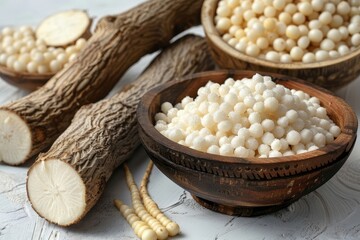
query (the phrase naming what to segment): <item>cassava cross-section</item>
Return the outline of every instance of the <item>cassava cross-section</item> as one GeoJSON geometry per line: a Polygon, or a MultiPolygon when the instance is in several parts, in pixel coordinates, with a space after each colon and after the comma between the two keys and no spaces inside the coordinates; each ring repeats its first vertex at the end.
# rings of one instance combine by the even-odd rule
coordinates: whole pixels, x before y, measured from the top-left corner
{"type": "Polygon", "coordinates": [[[43,39],[49,47],[50,46],[59,47],[68,45],[75,42],[78,39],[82,37],[87,39],[91,34],[90,32],[91,20],[86,11],[76,10],[70,10],[57,13],[48,17],[40,23],[36,30],[36,39],[43,39]]]}
{"type": "Polygon", "coordinates": [[[29,199],[35,211],[41,216],[54,223],[65,226],[76,223],[91,209],[98,200],[107,182],[115,168],[128,158],[140,143],[137,133],[136,109],[140,99],[146,91],[162,83],[196,72],[209,70],[214,68],[205,40],[200,37],[192,36],[186,36],[175,43],[158,56],[137,80],[112,97],[90,105],[84,106],[78,111],[69,127],[54,143],[48,152],[40,155],[28,172],[27,191],[29,199]],[[62,177],[64,172],[70,175],[77,174],[77,177],[62,177]],[[57,166],[57,172],[52,171],[53,166],[57,166]],[[73,189],[78,189],[75,195],[73,189]]]}
{"type": "Polygon", "coordinates": [[[170,39],[178,33],[200,22],[200,11],[202,0],[150,0],[128,11],[117,16],[108,16],[101,19],[97,25],[95,32],[77,58],[65,68],[59,72],[46,84],[38,90],[23,98],[0,107],[0,114],[4,120],[0,121],[0,129],[7,129],[7,132],[0,131],[0,161],[13,165],[19,165],[40,152],[48,148],[55,140],[69,125],[76,111],[82,106],[102,99],[109,92],[126,70],[143,56],[169,44],[170,39]],[[21,135],[27,136],[21,144],[15,141],[21,135]]]}

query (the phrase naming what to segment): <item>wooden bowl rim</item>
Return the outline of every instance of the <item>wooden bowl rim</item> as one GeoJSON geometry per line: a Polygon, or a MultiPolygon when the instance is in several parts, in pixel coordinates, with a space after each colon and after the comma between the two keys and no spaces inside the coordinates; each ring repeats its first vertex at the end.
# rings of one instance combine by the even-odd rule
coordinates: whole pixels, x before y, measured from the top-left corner
{"type": "Polygon", "coordinates": [[[142,97],[138,106],[137,115],[138,123],[145,133],[154,141],[175,152],[191,156],[197,159],[203,159],[212,162],[241,165],[248,166],[248,164],[260,165],[265,166],[269,165],[290,163],[311,161],[316,158],[325,154],[329,154],[338,150],[343,147],[347,150],[354,144],[355,140],[354,135],[356,136],[358,124],[356,115],[349,105],[342,99],[336,96],[331,92],[318,86],[297,78],[279,74],[272,73],[258,72],[263,75],[274,77],[278,80],[293,82],[307,89],[312,89],[316,91],[316,93],[323,93],[335,99],[338,103],[343,105],[344,112],[349,113],[349,117],[345,119],[344,127],[341,128],[341,133],[334,141],[334,142],[316,150],[291,156],[267,158],[258,158],[256,157],[244,158],[216,155],[195,150],[177,143],[163,136],[160,132],[156,130],[149,116],[150,107],[157,95],[161,92],[178,84],[188,81],[195,82],[195,79],[199,77],[209,76],[209,81],[213,75],[225,75],[229,77],[242,73],[255,74],[255,71],[229,70],[218,70],[214,71],[210,71],[193,74],[177,80],[171,81],[154,88],[149,91],[142,97]],[[139,114],[146,112],[145,116],[139,114]]]}
{"type": "Polygon", "coordinates": [[[216,10],[217,4],[220,0],[204,0],[201,12],[201,20],[204,31],[209,40],[227,54],[232,57],[250,63],[272,68],[291,69],[310,69],[327,67],[338,64],[342,62],[345,62],[355,57],[360,54],[360,46],[358,49],[336,59],[334,59],[323,61],[311,63],[294,62],[292,63],[277,63],[246,55],[237,50],[224,41],[220,36],[219,32],[216,29],[214,23],[214,16],[213,14],[216,10]]]}
{"type": "Polygon", "coordinates": [[[12,78],[17,78],[22,81],[30,80],[35,81],[37,80],[40,81],[48,80],[56,74],[54,73],[47,73],[43,74],[24,72],[18,72],[7,67],[3,65],[0,65],[0,74],[2,74],[12,78]]]}

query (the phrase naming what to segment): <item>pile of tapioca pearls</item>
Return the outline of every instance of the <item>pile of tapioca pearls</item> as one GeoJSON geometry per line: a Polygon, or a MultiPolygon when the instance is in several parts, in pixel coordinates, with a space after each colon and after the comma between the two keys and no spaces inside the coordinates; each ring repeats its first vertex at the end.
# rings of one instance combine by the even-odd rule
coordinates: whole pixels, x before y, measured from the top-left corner
{"type": "Polygon", "coordinates": [[[230,45],[239,51],[247,55],[264,59],[269,61],[286,63],[297,62],[308,63],[334,59],[347,54],[359,47],[360,43],[360,0],[347,1],[331,0],[307,0],[301,1],[279,0],[220,0],[216,12],[215,22],[217,30],[222,34],[222,38],[230,45]]]}
{"type": "Polygon", "coordinates": [[[0,36],[0,64],[5,66],[18,72],[24,72],[44,74],[47,73],[55,73],[64,67],[65,64],[75,59],[78,53],[86,44],[86,40],[82,38],[78,39],[74,45],[65,48],[59,47],[56,48],[47,46],[45,42],[41,39],[36,39],[34,30],[28,26],[23,26],[17,29],[7,27],[2,30],[0,36]]]}
{"type": "Polygon", "coordinates": [[[318,98],[310,96],[302,91],[291,90],[273,82],[270,77],[257,74],[250,79],[234,80],[229,78],[222,85],[209,81],[205,86],[198,89],[198,95],[195,99],[186,97],[179,103],[174,106],[168,102],[161,104],[161,111],[155,115],[155,128],[166,137],[178,143],[200,151],[219,155],[243,157],[258,157],[262,158],[288,156],[315,150],[333,142],[336,137],[341,133],[341,129],[328,117],[326,109],[321,106],[318,98]]]}

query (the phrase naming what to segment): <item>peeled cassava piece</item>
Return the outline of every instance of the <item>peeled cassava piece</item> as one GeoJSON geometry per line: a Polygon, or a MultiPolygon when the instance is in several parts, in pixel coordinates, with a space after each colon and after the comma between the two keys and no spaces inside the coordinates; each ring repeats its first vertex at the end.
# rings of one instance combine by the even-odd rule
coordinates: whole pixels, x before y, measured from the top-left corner
{"type": "Polygon", "coordinates": [[[172,37],[191,26],[200,23],[200,11],[202,0],[150,0],[128,11],[117,16],[107,16],[100,20],[94,33],[77,58],[53,77],[41,88],[25,97],[0,107],[0,161],[12,165],[18,165],[24,162],[41,151],[48,149],[55,140],[70,124],[71,120],[78,109],[82,106],[104,98],[128,68],[136,62],[143,56],[169,44],[172,37]]]}
{"type": "Polygon", "coordinates": [[[55,47],[64,46],[68,45],[75,42],[78,39],[82,37],[87,39],[91,34],[90,32],[91,20],[87,13],[81,10],[71,10],[57,13],[48,17],[40,23],[36,30],[36,39],[42,39],[45,41],[46,45],[55,47]]]}
{"type": "Polygon", "coordinates": [[[78,222],[96,203],[104,189],[106,183],[115,169],[132,154],[140,142],[137,132],[136,109],[140,99],[148,90],[162,83],[196,72],[209,70],[214,68],[205,40],[200,37],[190,35],[179,40],[161,53],[142,74],[137,80],[109,99],[103,100],[97,103],[85,106],[78,111],[69,127],[54,143],[47,153],[40,154],[36,161],[28,171],[27,188],[28,197],[35,211],[41,216],[54,223],[65,226],[78,222]]]}

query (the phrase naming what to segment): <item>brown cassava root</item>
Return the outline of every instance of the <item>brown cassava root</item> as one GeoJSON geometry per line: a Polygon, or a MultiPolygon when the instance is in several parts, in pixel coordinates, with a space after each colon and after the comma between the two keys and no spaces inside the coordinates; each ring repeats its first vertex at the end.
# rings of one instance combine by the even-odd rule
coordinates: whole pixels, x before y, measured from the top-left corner
{"type": "MultiPolygon", "coordinates": [[[[4,115],[15,114],[21,119],[24,130],[27,134],[26,143],[21,146],[21,154],[0,154],[0,161],[12,165],[18,165],[50,147],[57,137],[69,126],[74,115],[81,106],[98,101],[106,96],[126,70],[143,56],[169,44],[170,39],[180,32],[200,22],[200,10],[203,0],[150,0],[128,11],[116,16],[107,16],[102,18],[97,25],[95,32],[77,58],[52,78],[42,87],[38,90],[25,97],[0,107],[4,115]]],[[[15,135],[22,135],[20,131],[15,131],[15,135]]],[[[12,145],[16,151],[16,144],[10,141],[12,145]]]]}
{"type": "MultiPolygon", "coordinates": [[[[85,106],[78,111],[69,127],[54,143],[48,152],[40,155],[28,172],[27,190],[30,201],[35,211],[50,221],[64,226],[76,223],[91,209],[98,200],[102,193],[106,183],[114,170],[129,157],[140,143],[137,133],[136,109],[140,99],[145,92],[162,83],[196,72],[213,69],[214,65],[211,59],[205,40],[196,36],[186,36],[176,42],[162,52],[141,75],[138,79],[111,98],[103,100],[97,103],[85,106]],[[37,185],[36,176],[44,177],[48,172],[41,170],[46,168],[46,164],[55,161],[60,162],[67,166],[79,176],[80,182],[76,185],[83,186],[84,192],[79,198],[84,198],[83,203],[79,208],[77,216],[66,221],[61,222],[54,218],[44,216],[51,210],[42,208],[40,204],[42,200],[37,197],[39,187],[37,185]]],[[[53,186],[47,186],[50,191],[59,191],[53,186]]],[[[64,194],[71,189],[64,188],[64,194]]],[[[60,180],[53,185],[60,185],[60,180]]],[[[73,182],[71,188],[76,186],[73,182]]]]}

